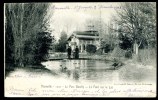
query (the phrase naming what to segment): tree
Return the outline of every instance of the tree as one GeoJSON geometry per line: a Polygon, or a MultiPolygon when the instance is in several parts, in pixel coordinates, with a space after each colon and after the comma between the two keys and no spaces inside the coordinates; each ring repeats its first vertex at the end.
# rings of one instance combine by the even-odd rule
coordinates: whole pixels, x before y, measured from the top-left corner
{"type": "Polygon", "coordinates": [[[49,51],[48,53],[48,51],[51,49],[52,39],[54,38],[51,37],[51,33],[47,32],[42,32],[38,33],[37,41],[34,43],[36,43],[36,47],[37,47],[35,50],[35,54],[34,58],[36,63],[38,64],[42,61],[47,60],[48,56],[49,51]]]}
{"type": "MultiPolygon", "coordinates": [[[[14,54],[13,56],[14,50],[13,52],[14,48],[14,41],[12,31],[11,25],[9,24],[5,24],[5,30],[8,30],[6,31],[5,32],[6,36],[5,34],[5,45],[6,43],[5,47],[7,48],[5,48],[6,56],[5,54],[6,64],[12,64],[10,63],[14,62],[14,54]]],[[[6,13],[9,13],[7,11],[9,10],[6,10],[6,13]]],[[[7,16],[6,19],[7,20],[9,20],[7,16]]]]}
{"type": "Polygon", "coordinates": [[[52,41],[53,39],[50,34],[52,33],[46,32],[40,32],[39,34],[38,32],[37,39],[32,41],[26,41],[25,43],[24,50],[25,62],[23,63],[30,64],[40,64],[41,61],[47,60],[49,52],[49,51],[51,48],[52,41]]]}
{"type": "Polygon", "coordinates": [[[100,18],[101,19],[97,18],[99,19],[90,19],[86,20],[85,25],[86,30],[94,30],[99,32],[100,37],[103,37],[105,32],[105,28],[106,29],[104,21],[100,18]]]}
{"type": "MultiPolygon", "coordinates": [[[[155,13],[156,13],[155,3],[145,2],[144,3],[140,2],[134,3],[129,2],[127,3],[123,3],[121,4],[122,8],[121,10],[117,11],[117,13],[119,17],[116,21],[117,21],[117,24],[121,26],[120,31],[121,29],[120,33],[125,34],[126,34],[126,38],[127,36],[132,42],[133,50],[134,54],[138,55],[138,50],[140,46],[140,45],[144,44],[142,42],[146,41],[155,40],[154,37],[156,34],[156,25],[155,21],[156,17],[155,13]]],[[[127,38],[126,40],[128,40],[127,38]]],[[[149,45],[149,42],[148,43],[149,45]]]]}
{"type": "Polygon", "coordinates": [[[61,34],[60,39],[59,39],[57,44],[56,45],[56,51],[61,52],[66,52],[66,48],[67,40],[67,35],[65,31],[62,31],[61,34]]]}
{"type": "MultiPolygon", "coordinates": [[[[30,41],[32,41],[36,40],[37,34],[38,33],[42,31],[46,31],[47,30],[46,27],[47,26],[49,17],[47,15],[47,10],[49,6],[50,5],[46,3],[40,4],[42,3],[7,3],[9,4],[5,4],[5,16],[6,20],[5,24],[6,28],[5,27],[6,40],[10,38],[7,37],[12,37],[13,44],[8,44],[10,43],[6,42],[6,47],[14,47],[9,50],[14,52],[8,52],[9,48],[6,52],[6,54],[8,54],[12,55],[13,62],[15,66],[19,66],[20,67],[24,66],[25,57],[24,56],[24,50],[26,42],[28,43],[35,43],[30,41]]],[[[35,44],[31,44],[33,45],[35,44]]]]}

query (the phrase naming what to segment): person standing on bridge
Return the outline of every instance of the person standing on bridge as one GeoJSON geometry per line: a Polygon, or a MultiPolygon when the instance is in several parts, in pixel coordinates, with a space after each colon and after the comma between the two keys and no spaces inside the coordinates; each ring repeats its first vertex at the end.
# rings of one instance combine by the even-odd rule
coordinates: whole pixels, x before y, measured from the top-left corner
{"type": "Polygon", "coordinates": [[[72,52],[70,45],[67,50],[69,60],[71,57],[71,50],[72,52]]]}
{"type": "Polygon", "coordinates": [[[78,59],[79,57],[79,50],[78,46],[76,46],[75,51],[75,58],[78,59]]]}

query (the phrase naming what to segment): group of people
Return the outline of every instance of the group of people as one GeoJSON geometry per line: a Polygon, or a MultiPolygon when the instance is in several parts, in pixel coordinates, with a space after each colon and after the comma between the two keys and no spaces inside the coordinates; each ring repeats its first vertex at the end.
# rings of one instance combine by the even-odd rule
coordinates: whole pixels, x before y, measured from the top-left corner
{"type": "MultiPolygon", "coordinates": [[[[79,49],[77,45],[76,47],[73,51],[73,58],[78,59],[79,57],[79,49]]],[[[68,58],[70,59],[71,58],[71,54],[72,50],[70,46],[69,46],[67,50],[68,58]]]]}

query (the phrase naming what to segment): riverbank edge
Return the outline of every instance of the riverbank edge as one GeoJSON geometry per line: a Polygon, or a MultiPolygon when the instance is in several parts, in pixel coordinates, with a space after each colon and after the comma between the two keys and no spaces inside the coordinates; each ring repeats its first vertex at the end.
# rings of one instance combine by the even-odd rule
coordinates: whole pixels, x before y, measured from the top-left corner
{"type": "Polygon", "coordinates": [[[13,72],[17,69],[23,68],[24,69],[32,69],[33,70],[40,69],[44,71],[51,71],[45,67],[47,66],[41,65],[43,64],[31,65],[27,65],[24,67],[16,67],[10,64],[5,64],[8,66],[5,66],[5,72],[4,70],[5,79],[8,75],[9,77],[9,74],[13,72]]]}

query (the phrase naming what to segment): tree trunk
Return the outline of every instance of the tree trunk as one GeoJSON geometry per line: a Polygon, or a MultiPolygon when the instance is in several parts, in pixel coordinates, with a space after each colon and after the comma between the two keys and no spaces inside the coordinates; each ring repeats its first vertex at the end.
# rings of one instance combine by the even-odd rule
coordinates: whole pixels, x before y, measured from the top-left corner
{"type": "Polygon", "coordinates": [[[103,47],[102,52],[104,55],[105,53],[104,48],[103,47]]]}
{"type": "Polygon", "coordinates": [[[23,67],[24,67],[23,58],[23,24],[24,10],[24,6],[22,2],[21,7],[22,7],[21,18],[21,23],[20,21],[21,25],[21,29],[19,30],[21,30],[20,34],[21,32],[21,38],[20,36],[21,40],[21,53],[20,58],[21,56],[20,62],[20,66],[23,67]]]}
{"type": "Polygon", "coordinates": [[[138,61],[138,48],[139,48],[137,43],[135,39],[135,41],[133,47],[134,59],[136,61],[138,61]]]}
{"type": "Polygon", "coordinates": [[[147,60],[151,59],[150,58],[149,56],[150,56],[149,52],[150,54],[149,47],[149,42],[147,40],[147,49],[148,53],[147,56],[147,60]]]}
{"type": "Polygon", "coordinates": [[[138,45],[135,40],[134,44],[133,49],[135,55],[138,55],[138,45]]]}
{"type": "Polygon", "coordinates": [[[18,13],[20,13],[20,38],[19,36],[20,40],[19,43],[20,41],[19,46],[20,44],[19,49],[19,61],[18,66],[20,67],[24,67],[23,60],[23,42],[22,44],[23,40],[23,35],[22,37],[23,34],[23,4],[21,4],[21,9],[22,11],[18,13]]]}

